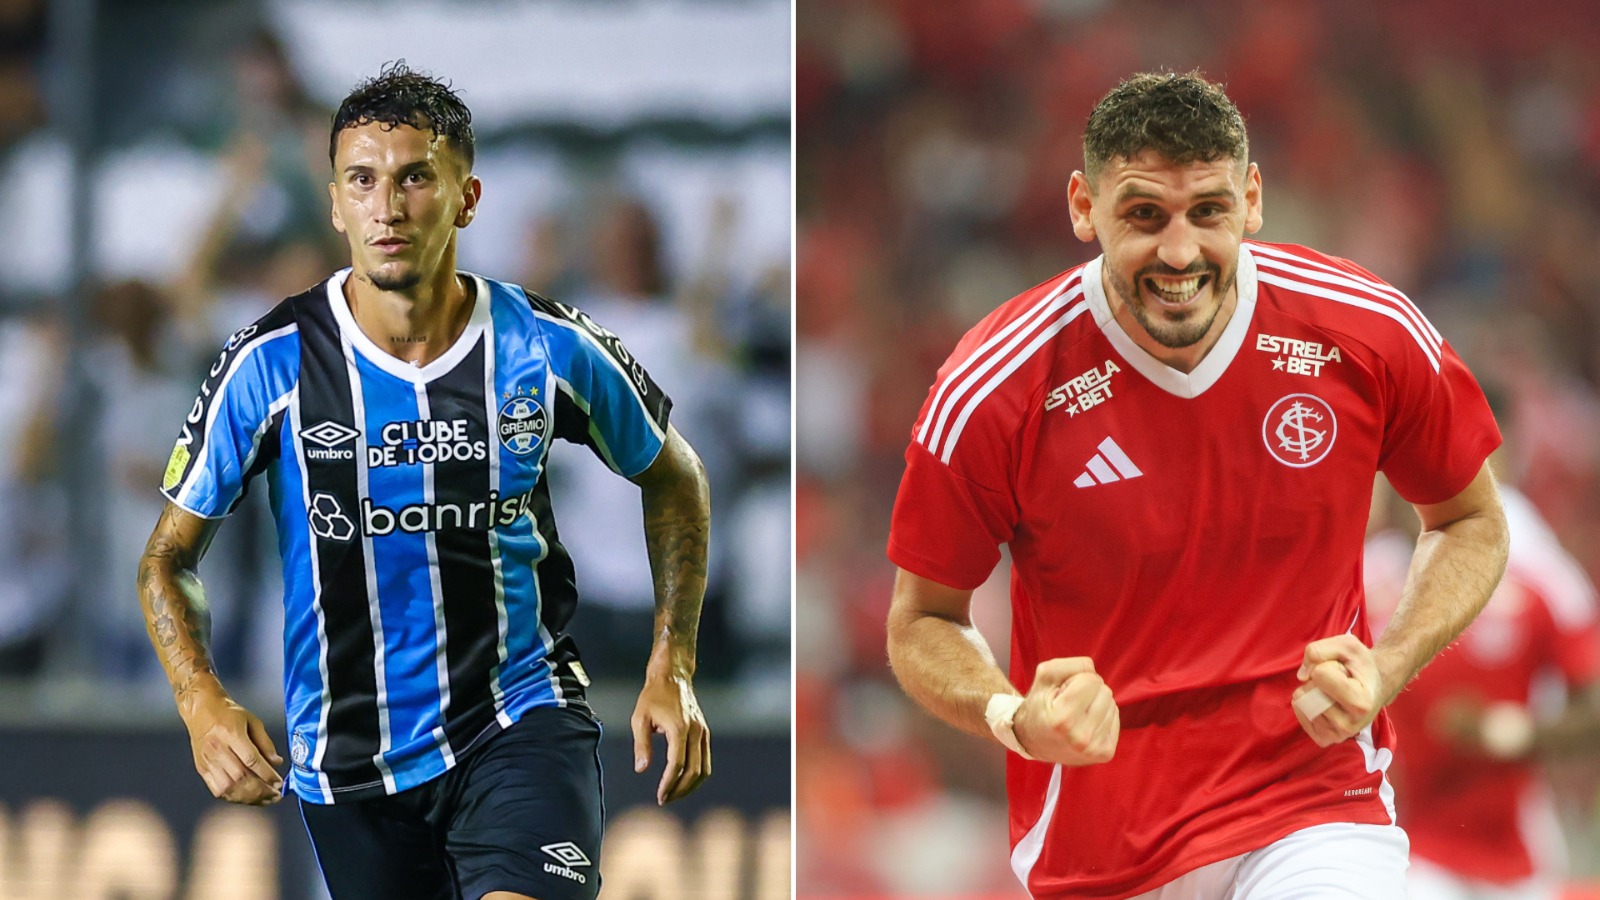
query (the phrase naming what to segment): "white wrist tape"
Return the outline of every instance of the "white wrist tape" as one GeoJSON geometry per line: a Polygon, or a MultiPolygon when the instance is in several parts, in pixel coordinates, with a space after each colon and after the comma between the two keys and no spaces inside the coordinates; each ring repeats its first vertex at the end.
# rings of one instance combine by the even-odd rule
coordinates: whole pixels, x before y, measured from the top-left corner
{"type": "Polygon", "coordinates": [[[986,722],[996,739],[1011,751],[1029,760],[1034,760],[1021,746],[1015,734],[1014,723],[1016,713],[1024,701],[1023,697],[1014,694],[996,693],[989,699],[985,713],[986,722]]]}

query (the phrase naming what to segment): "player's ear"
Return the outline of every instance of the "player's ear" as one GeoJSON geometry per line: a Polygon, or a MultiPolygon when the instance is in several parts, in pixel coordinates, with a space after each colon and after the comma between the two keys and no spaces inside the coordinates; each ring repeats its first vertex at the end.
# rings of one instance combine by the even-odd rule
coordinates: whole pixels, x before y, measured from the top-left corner
{"type": "Polygon", "coordinates": [[[1254,163],[1250,163],[1247,170],[1245,188],[1246,215],[1245,220],[1245,231],[1252,234],[1258,232],[1263,225],[1262,183],[1258,166],[1254,163]]]}
{"type": "Polygon", "coordinates": [[[1093,194],[1092,187],[1085,173],[1081,171],[1074,171],[1069,182],[1068,191],[1069,212],[1074,233],[1082,242],[1093,242],[1096,238],[1096,232],[1091,217],[1093,202],[1093,194]]]}
{"type": "Polygon", "coordinates": [[[469,175],[463,184],[463,204],[455,219],[454,225],[458,228],[463,228],[470,224],[481,196],[481,180],[475,176],[469,175]]]}
{"type": "Polygon", "coordinates": [[[344,225],[337,201],[337,188],[335,183],[331,182],[327,185],[330,199],[330,215],[332,224],[336,231],[341,234],[347,233],[344,225]]]}

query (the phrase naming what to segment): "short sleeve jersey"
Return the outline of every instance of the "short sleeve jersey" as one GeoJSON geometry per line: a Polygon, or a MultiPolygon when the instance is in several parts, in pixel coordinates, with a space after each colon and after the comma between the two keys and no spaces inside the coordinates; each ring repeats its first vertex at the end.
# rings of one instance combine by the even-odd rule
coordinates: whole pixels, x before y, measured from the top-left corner
{"type": "Polygon", "coordinates": [[[381,351],[356,325],[343,294],[345,269],[233,335],[211,369],[183,426],[165,474],[162,493],[195,516],[223,517],[236,505],[255,476],[266,472],[284,571],[286,700],[292,787],[309,802],[324,804],[399,792],[437,776],[534,706],[584,707],[587,679],[566,629],[577,599],[573,566],[558,537],[545,476],[546,455],[556,437],[587,446],[622,477],[648,468],[663,444],[671,404],[617,337],[578,310],[497,281],[470,276],[473,308],[465,331],[444,355],[420,369],[381,351]]]}
{"type": "MultiPolygon", "coordinates": [[[[1600,678],[1600,628],[1593,585],[1528,500],[1509,486],[1502,491],[1511,539],[1506,574],[1478,618],[1388,707],[1399,737],[1394,770],[1400,787],[1399,817],[1410,838],[1412,854],[1474,881],[1511,886],[1534,876],[1563,877],[1560,864],[1552,856],[1552,843],[1559,847],[1561,827],[1548,791],[1530,761],[1497,761],[1453,744],[1436,733],[1437,723],[1453,703],[1476,708],[1505,701],[1528,707],[1540,679],[1553,676],[1573,691],[1586,688],[1600,678]]],[[[1366,580],[1374,630],[1380,634],[1398,601],[1406,560],[1381,537],[1368,542],[1366,580]]]]}
{"type": "Polygon", "coordinates": [[[1500,438],[1480,389],[1448,345],[1405,296],[1354,264],[1295,246],[1245,242],[1237,268],[1238,305],[1214,347],[1191,373],[1172,370],[1139,348],[1110,314],[1098,258],[1010,300],[971,330],[942,368],[914,427],[892,522],[888,556],[910,572],[955,588],[973,589],[989,575],[1005,542],[1012,556],[1012,680],[1026,692],[1039,662],[1059,657],[1089,656],[1118,699],[1122,730],[1115,758],[1105,765],[1066,768],[1007,756],[1013,869],[1035,897],[1128,897],[1195,868],[1263,846],[1297,829],[1326,822],[1391,823],[1388,720],[1347,742],[1322,750],[1302,732],[1289,706],[1304,648],[1314,640],[1349,632],[1370,644],[1362,603],[1361,552],[1374,472],[1384,471],[1403,496],[1416,503],[1442,502],[1466,488],[1500,438]]]}

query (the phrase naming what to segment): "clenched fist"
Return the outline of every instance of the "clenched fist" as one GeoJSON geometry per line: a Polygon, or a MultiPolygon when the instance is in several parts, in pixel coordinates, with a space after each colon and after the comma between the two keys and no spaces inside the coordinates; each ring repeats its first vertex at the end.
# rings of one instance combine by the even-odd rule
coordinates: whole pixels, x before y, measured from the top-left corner
{"type": "Polygon", "coordinates": [[[1294,713],[1302,728],[1319,746],[1327,747],[1353,737],[1371,724],[1391,696],[1386,694],[1377,662],[1372,650],[1351,634],[1343,634],[1313,642],[1307,646],[1298,676],[1303,683],[1293,694],[1292,702],[1316,687],[1333,703],[1314,719],[1307,718],[1300,706],[1294,705],[1294,713]]]}
{"type": "Polygon", "coordinates": [[[1110,689],[1095,671],[1092,660],[1086,657],[1049,659],[1039,665],[1032,685],[1014,719],[1014,733],[1022,748],[1035,759],[1070,766],[1083,766],[1104,763],[1113,757],[1120,732],[1120,714],[1110,689]]]}

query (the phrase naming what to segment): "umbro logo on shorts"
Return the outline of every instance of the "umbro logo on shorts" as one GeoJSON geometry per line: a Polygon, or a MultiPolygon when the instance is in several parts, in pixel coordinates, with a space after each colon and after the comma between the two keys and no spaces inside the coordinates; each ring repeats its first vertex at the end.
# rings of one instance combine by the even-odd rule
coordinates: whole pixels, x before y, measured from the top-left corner
{"type": "Polygon", "coordinates": [[[561,865],[545,862],[542,869],[547,873],[554,874],[582,884],[586,884],[587,876],[572,867],[588,867],[592,865],[591,861],[581,849],[571,841],[542,845],[541,850],[559,861],[561,865]]]}
{"type": "Polygon", "coordinates": [[[1140,477],[1143,473],[1111,438],[1107,437],[1097,447],[1098,452],[1087,462],[1086,470],[1073,482],[1079,489],[1140,477]]]}
{"type": "Polygon", "coordinates": [[[571,841],[540,846],[541,850],[567,866],[577,866],[586,867],[592,864],[584,852],[571,841]]]}

